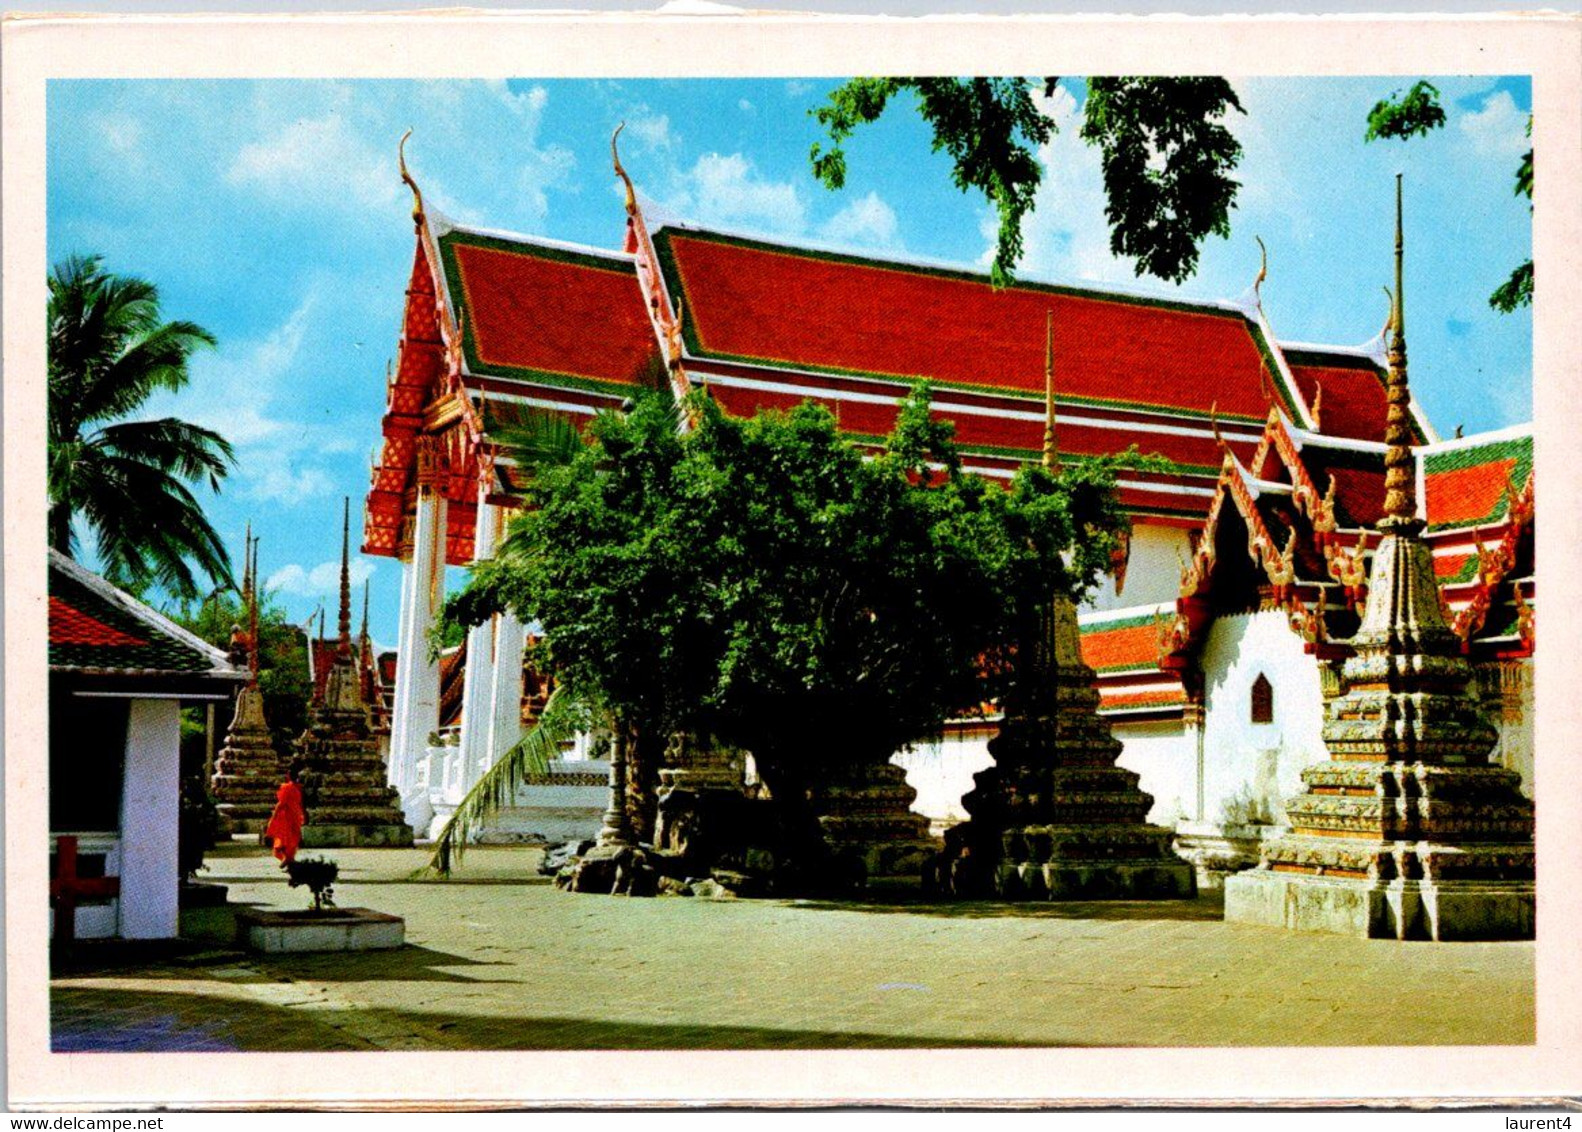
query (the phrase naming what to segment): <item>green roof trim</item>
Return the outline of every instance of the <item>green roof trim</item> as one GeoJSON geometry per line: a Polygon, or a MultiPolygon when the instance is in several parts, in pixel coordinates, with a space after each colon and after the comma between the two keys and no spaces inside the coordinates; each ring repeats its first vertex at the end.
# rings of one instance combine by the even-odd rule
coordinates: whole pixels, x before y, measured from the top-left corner
{"type": "Polygon", "coordinates": [[[453,313],[463,327],[463,350],[469,372],[479,376],[493,376],[620,397],[629,396],[637,381],[627,384],[581,374],[484,362],[477,353],[474,320],[468,317],[468,302],[454,248],[459,244],[532,257],[589,269],[606,271],[619,278],[635,281],[635,273],[631,263],[567,249],[514,241],[461,230],[451,230],[438,240],[453,313]]]}
{"type": "MultiPolygon", "coordinates": [[[[1533,473],[1533,444],[1531,434],[1443,451],[1425,453],[1422,458],[1425,489],[1431,477],[1511,460],[1516,463],[1510,476],[1519,487],[1525,484],[1533,473]]],[[[1435,532],[1454,530],[1486,525],[1503,518],[1509,512],[1510,490],[1508,485],[1502,489],[1490,510],[1481,516],[1444,523],[1432,523],[1428,529],[1435,532]]]]}

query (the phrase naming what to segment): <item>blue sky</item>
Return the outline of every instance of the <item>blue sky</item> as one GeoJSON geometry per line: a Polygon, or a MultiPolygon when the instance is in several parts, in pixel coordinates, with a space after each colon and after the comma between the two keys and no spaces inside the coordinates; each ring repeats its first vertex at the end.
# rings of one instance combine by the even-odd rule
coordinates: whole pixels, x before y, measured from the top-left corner
{"type": "MultiPolygon", "coordinates": [[[[48,245],[51,262],[73,253],[102,253],[110,270],[141,275],[159,284],[167,317],[195,320],[217,335],[220,347],[195,359],[190,388],[150,404],[148,415],[175,414],[216,428],[235,443],[239,465],[208,509],[223,537],[238,550],[246,521],[262,536],[262,572],[292,616],[303,620],[335,591],[341,495],[365,493],[412,250],[410,199],[395,170],[396,139],[410,125],[409,163],[429,202],[459,221],[617,247],[624,219],[608,162],[608,133],[624,119],[623,160],[646,196],[687,219],[779,236],[970,264],[985,263],[993,241],[992,214],[981,197],[956,192],[921,120],[900,105],[848,143],[848,187],[830,194],[810,177],[806,154],[820,133],[808,114],[834,83],[783,79],[747,81],[53,81],[48,94],[48,245]]],[[[1526,78],[1436,78],[1450,119],[1445,129],[1407,143],[1363,143],[1367,109],[1403,82],[1396,78],[1232,79],[1247,112],[1229,121],[1244,147],[1231,239],[1207,241],[1198,272],[1178,292],[1209,299],[1241,294],[1258,269],[1257,234],[1271,250],[1264,308],[1281,339],[1356,345],[1382,324],[1390,274],[1393,173],[1406,174],[1407,304],[1413,390],[1441,433],[1493,429],[1531,418],[1531,315],[1492,313],[1486,297],[1531,250],[1530,213],[1511,192],[1531,102],[1526,78]]],[[[1079,141],[1083,85],[1065,81],[1045,107],[1062,128],[1043,153],[1047,175],[1028,225],[1025,276],[1124,283],[1171,291],[1109,255],[1097,154],[1079,141]]],[[[375,639],[394,642],[400,570],[394,560],[355,559],[354,578],[371,580],[375,639]]]]}

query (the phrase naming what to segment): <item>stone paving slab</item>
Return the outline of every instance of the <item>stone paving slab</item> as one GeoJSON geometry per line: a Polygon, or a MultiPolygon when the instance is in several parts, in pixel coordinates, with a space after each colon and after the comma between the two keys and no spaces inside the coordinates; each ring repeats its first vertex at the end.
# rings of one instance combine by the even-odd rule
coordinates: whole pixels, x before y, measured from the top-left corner
{"type": "MultiPolygon", "coordinates": [[[[406,917],[408,946],[393,952],[253,957],[224,944],[224,910],[189,916],[195,951],[178,959],[96,963],[81,957],[52,981],[53,1047],[58,1050],[744,1049],[1071,1046],[1529,1044],[1535,1040],[1533,946],[1529,943],[1431,943],[1352,939],[1222,922],[1217,900],[1022,905],[925,903],[898,896],[853,903],[602,897],[561,893],[536,875],[537,849],[479,846],[451,881],[412,875],[427,859],[423,850],[333,850],[341,869],[336,900],[406,917]]],[[[232,845],[214,854],[206,879],[228,885],[232,904],[291,909],[306,906],[305,891],[288,889],[273,859],[253,847],[232,845]]]]}

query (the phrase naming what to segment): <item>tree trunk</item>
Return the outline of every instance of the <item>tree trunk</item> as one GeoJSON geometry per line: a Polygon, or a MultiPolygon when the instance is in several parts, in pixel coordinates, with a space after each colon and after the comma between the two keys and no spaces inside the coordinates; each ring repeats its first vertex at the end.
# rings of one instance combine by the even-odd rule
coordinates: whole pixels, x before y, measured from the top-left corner
{"type": "Polygon", "coordinates": [[[627,782],[626,799],[628,822],[637,844],[653,844],[657,813],[658,773],[662,765],[666,736],[662,731],[650,726],[636,726],[631,729],[631,738],[627,752],[627,782]]]}

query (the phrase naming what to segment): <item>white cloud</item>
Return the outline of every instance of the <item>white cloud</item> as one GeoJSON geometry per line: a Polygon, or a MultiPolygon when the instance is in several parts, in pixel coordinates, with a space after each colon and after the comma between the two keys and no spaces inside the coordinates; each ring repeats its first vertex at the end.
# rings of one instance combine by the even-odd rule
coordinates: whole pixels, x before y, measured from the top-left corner
{"type": "Polygon", "coordinates": [[[1470,142],[1475,153],[1485,156],[1520,157],[1531,145],[1526,135],[1527,114],[1519,110],[1509,92],[1501,90],[1490,95],[1479,110],[1460,115],[1459,126],[1462,133],[1470,142]]]}
{"type": "Polygon", "coordinates": [[[335,482],[327,472],[317,467],[301,467],[296,464],[300,454],[281,449],[253,449],[241,460],[242,476],[247,485],[242,493],[245,497],[262,502],[277,502],[290,506],[311,498],[332,495],[335,490],[335,482]]]}
{"type": "Polygon", "coordinates": [[[332,112],[319,119],[299,119],[268,137],[242,146],[226,171],[225,180],[232,185],[257,188],[273,195],[299,198],[311,193],[315,199],[364,206],[377,206],[392,203],[404,189],[391,173],[389,157],[376,154],[365,140],[351,132],[341,114],[332,112]]]}
{"type": "MultiPolygon", "coordinates": [[[[1074,97],[1063,87],[1057,87],[1051,96],[1034,93],[1039,108],[1054,121],[1058,129],[1037,153],[1045,169],[1032,212],[1023,220],[1024,253],[1020,269],[1031,274],[1105,282],[1128,282],[1136,279],[1131,262],[1114,257],[1109,250],[1109,227],[1104,215],[1105,202],[1099,153],[1080,139],[1081,116],[1074,97]]],[[[993,209],[987,209],[979,228],[988,244],[979,261],[986,265],[993,260],[999,220],[993,209]]]]}
{"type": "Polygon", "coordinates": [[[305,423],[290,412],[282,412],[280,403],[299,403],[303,383],[309,379],[301,367],[309,357],[304,340],[322,316],[321,289],[313,286],[284,322],[260,338],[193,359],[190,385],[178,395],[164,394],[148,402],[146,417],[173,415],[214,430],[233,444],[236,458],[235,482],[238,496],[248,499],[290,505],[336,492],[335,478],[319,464],[324,456],[356,449],[333,425],[305,423]]]}
{"type": "MultiPolygon", "coordinates": [[[[282,567],[267,578],[264,584],[265,589],[299,597],[339,597],[340,561],[334,558],[307,569],[295,563],[282,567]]],[[[349,561],[348,571],[352,588],[362,585],[375,572],[376,564],[354,554],[349,561]]]]}
{"type": "Polygon", "coordinates": [[[896,213],[875,192],[871,191],[866,196],[852,201],[822,225],[819,233],[825,238],[836,242],[878,247],[894,248],[899,245],[896,213]]]}
{"type": "Polygon", "coordinates": [[[670,150],[677,140],[671,129],[668,115],[649,115],[628,118],[625,133],[628,133],[649,150],[670,150]]]}
{"type": "Polygon", "coordinates": [[[799,234],[806,230],[806,209],[800,193],[794,183],[763,180],[750,160],[739,153],[724,155],[711,152],[701,156],[692,169],[679,175],[680,189],[673,203],[675,210],[706,223],[739,224],[763,229],[774,234],[799,234]]]}

